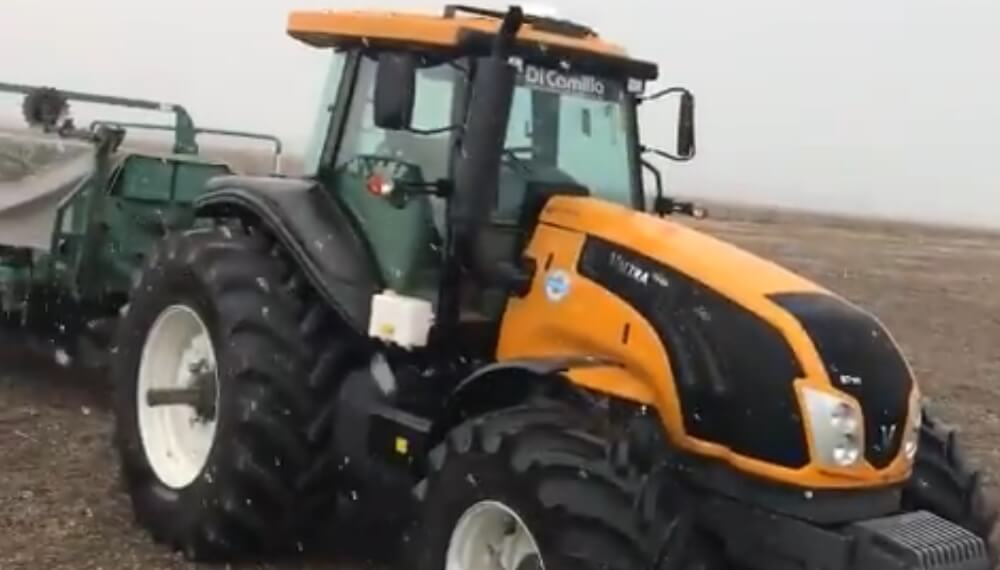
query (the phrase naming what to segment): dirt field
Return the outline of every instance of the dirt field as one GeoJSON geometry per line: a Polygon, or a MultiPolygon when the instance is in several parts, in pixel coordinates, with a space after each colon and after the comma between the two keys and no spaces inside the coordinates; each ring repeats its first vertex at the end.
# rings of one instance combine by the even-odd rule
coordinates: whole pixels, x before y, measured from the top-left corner
{"type": "MultiPolygon", "coordinates": [[[[705,229],[780,261],[878,313],[902,343],[926,390],[946,419],[961,422],[975,460],[987,468],[993,488],[1000,474],[1000,245],[1000,236],[880,225],[815,225],[802,218],[779,223],[755,221],[701,221],[705,229]]],[[[188,568],[185,563],[155,546],[133,527],[127,506],[115,485],[113,460],[108,445],[110,419],[105,407],[105,396],[97,381],[72,370],[59,370],[13,353],[0,358],[0,569],[28,568],[69,569],[188,568]]],[[[350,568],[369,566],[362,561],[350,568]]]]}

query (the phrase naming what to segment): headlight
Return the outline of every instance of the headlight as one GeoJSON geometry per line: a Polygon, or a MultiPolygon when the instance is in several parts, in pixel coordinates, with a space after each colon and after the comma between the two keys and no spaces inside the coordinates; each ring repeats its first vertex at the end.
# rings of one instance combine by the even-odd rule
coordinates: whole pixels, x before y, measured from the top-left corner
{"type": "Polygon", "coordinates": [[[910,414],[906,432],[903,442],[903,449],[908,461],[913,461],[918,450],[920,435],[922,424],[922,407],[919,393],[915,389],[910,401],[910,414]]]}
{"type": "Polygon", "coordinates": [[[863,419],[861,410],[854,402],[846,398],[807,387],[802,387],[806,410],[806,418],[810,425],[817,459],[830,466],[841,468],[854,466],[863,459],[863,419]]]}

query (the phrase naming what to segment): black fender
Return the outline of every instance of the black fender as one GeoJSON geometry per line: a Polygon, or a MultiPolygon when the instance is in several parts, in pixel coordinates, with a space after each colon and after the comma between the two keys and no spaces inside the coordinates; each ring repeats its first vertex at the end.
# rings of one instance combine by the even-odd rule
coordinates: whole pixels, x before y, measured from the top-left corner
{"type": "Polygon", "coordinates": [[[493,363],[477,369],[460,381],[447,397],[440,414],[434,419],[429,436],[431,446],[442,439],[448,431],[470,417],[517,405],[536,395],[542,395],[571,401],[581,394],[580,389],[563,374],[571,369],[587,367],[621,366],[618,362],[594,355],[565,356],[506,360],[493,363]]]}
{"type": "Polygon", "coordinates": [[[319,182],[307,179],[239,176],[220,176],[208,181],[205,192],[194,201],[195,212],[199,217],[248,216],[262,223],[273,233],[292,256],[310,282],[346,323],[361,334],[366,334],[369,322],[371,298],[383,285],[367,243],[346,211],[319,182]]]}

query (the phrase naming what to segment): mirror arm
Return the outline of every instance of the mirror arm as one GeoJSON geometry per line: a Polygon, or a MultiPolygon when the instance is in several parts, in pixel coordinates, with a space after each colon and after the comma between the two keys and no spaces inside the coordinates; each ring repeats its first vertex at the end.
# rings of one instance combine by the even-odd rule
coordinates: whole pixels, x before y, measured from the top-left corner
{"type": "Polygon", "coordinates": [[[671,160],[679,162],[687,162],[694,158],[695,154],[694,152],[688,156],[673,155],[661,150],[643,145],[644,146],[640,146],[640,152],[644,154],[648,153],[652,153],[671,160]]]}
{"type": "Polygon", "coordinates": [[[688,89],[681,87],[669,87],[671,88],[664,89],[647,96],[642,96],[638,98],[639,102],[651,101],[673,93],[689,93],[688,89]]]}
{"type": "Polygon", "coordinates": [[[699,219],[703,219],[708,216],[708,212],[705,208],[698,206],[691,202],[680,201],[664,196],[661,172],[654,164],[642,158],[640,161],[641,166],[649,171],[653,174],[656,186],[656,193],[652,207],[652,212],[662,217],[673,214],[681,214],[690,216],[699,219]]]}
{"type": "Polygon", "coordinates": [[[640,164],[652,174],[654,178],[656,188],[656,199],[662,198],[663,194],[662,174],[658,168],[652,163],[645,159],[641,159],[640,164]]]}

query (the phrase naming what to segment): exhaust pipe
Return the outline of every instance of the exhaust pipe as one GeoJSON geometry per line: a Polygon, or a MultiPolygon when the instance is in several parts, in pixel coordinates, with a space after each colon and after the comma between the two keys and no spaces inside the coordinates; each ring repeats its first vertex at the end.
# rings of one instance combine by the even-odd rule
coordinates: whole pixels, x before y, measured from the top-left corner
{"type": "Polygon", "coordinates": [[[488,266],[485,255],[481,254],[484,238],[482,230],[497,199],[501,162],[516,79],[516,69],[508,60],[517,34],[524,22],[524,12],[517,6],[510,8],[503,20],[494,41],[491,55],[477,60],[464,133],[460,144],[454,179],[454,192],[451,207],[451,220],[460,260],[480,278],[491,281],[498,277],[497,273],[507,273],[501,268],[488,266]]]}

